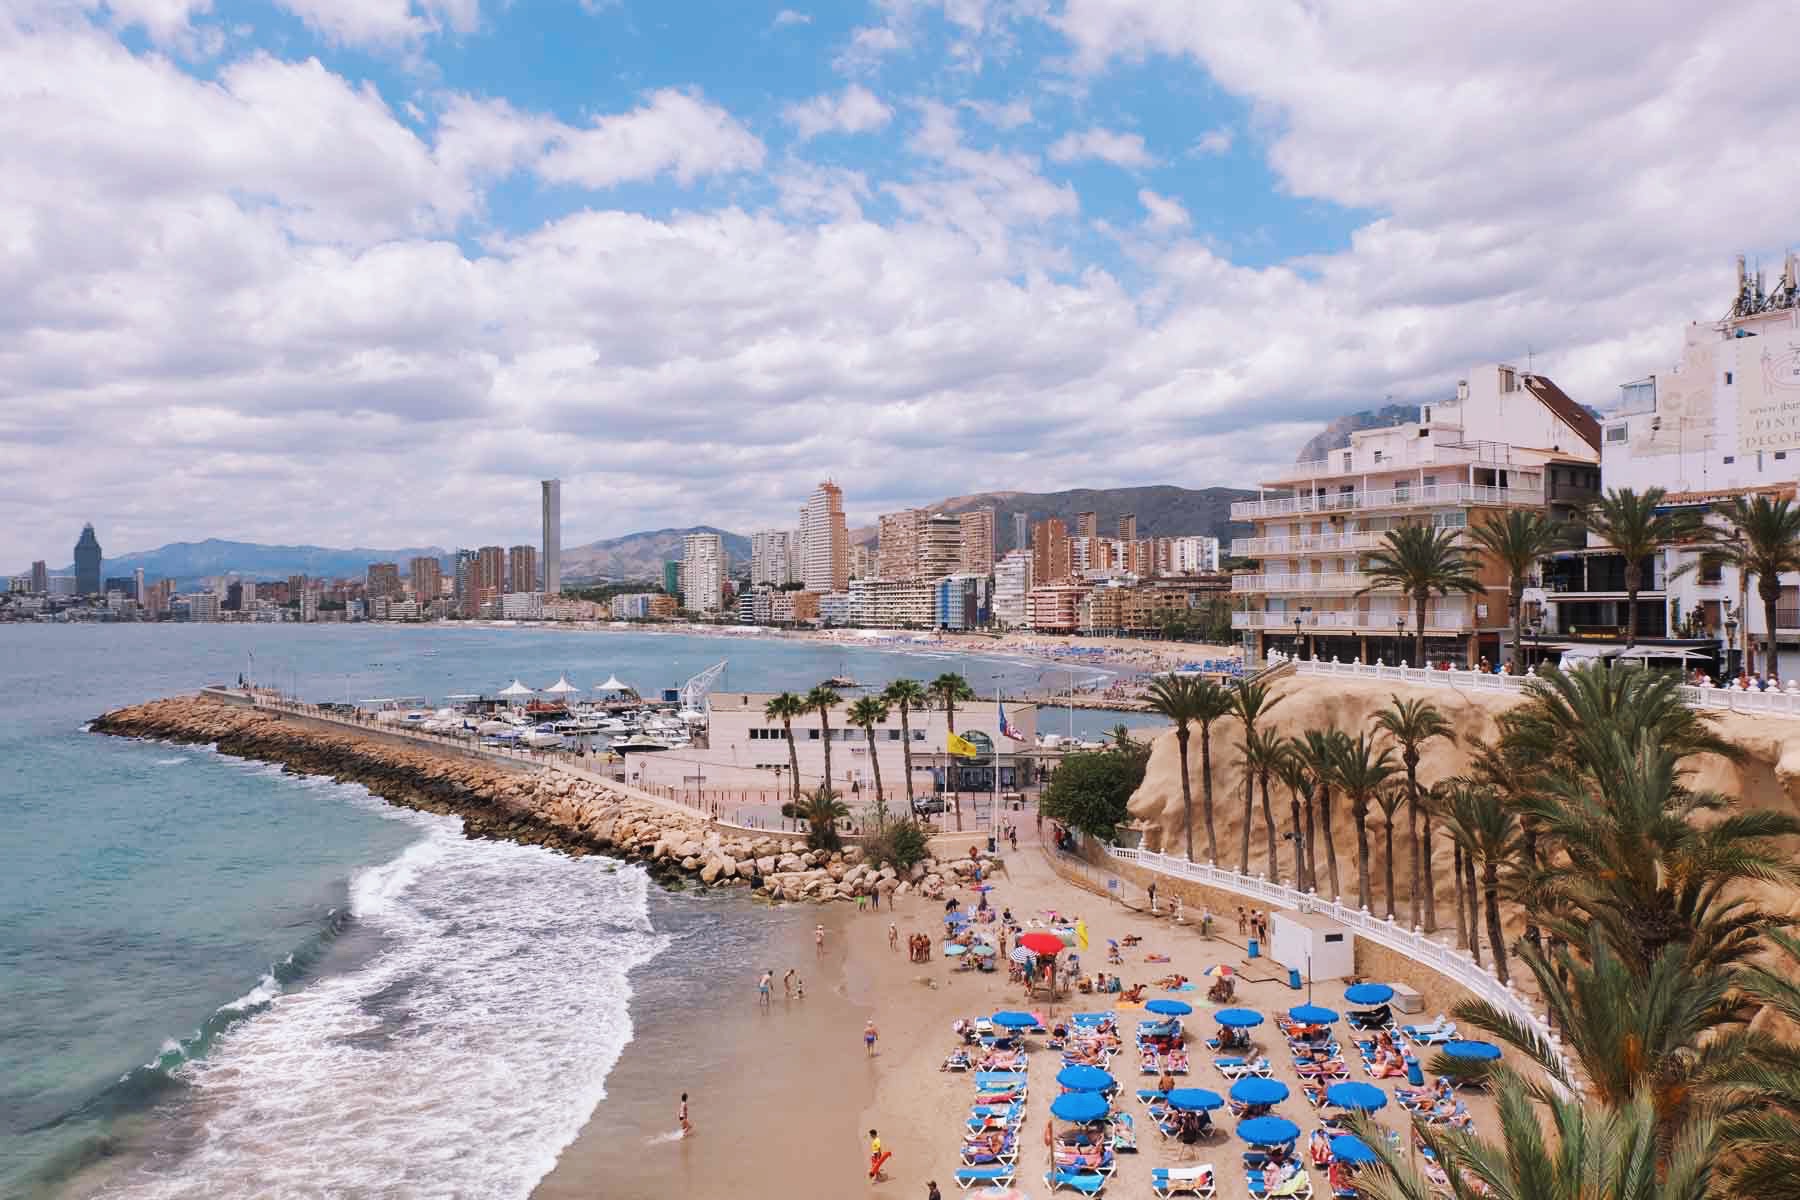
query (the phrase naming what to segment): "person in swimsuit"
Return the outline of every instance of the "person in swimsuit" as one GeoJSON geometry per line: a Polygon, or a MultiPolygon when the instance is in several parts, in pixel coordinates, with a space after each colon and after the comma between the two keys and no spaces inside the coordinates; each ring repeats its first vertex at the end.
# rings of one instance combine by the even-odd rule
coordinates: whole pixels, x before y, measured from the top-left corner
{"type": "Polygon", "coordinates": [[[682,1135],[687,1137],[692,1131],[692,1126],[689,1118],[688,1093],[681,1093],[678,1109],[678,1120],[682,1135]]]}
{"type": "Polygon", "coordinates": [[[790,967],[785,973],[783,978],[784,992],[784,997],[792,999],[793,994],[793,986],[795,978],[795,969],[790,967]]]}
{"type": "Polygon", "coordinates": [[[772,970],[765,970],[758,982],[759,1002],[762,1006],[766,1007],[770,1004],[772,987],[772,970]]]}
{"type": "Polygon", "coordinates": [[[822,956],[825,936],[825,931],[823,925],[821,924],[815,928],[815,946],[817,954],[822,956]]]}
{"type": "Polygon", "coordinates": [[[891,950],[897,952],[899,945],[899,937],[896,924],[890,923],[888,934],[888,942],[891,950]]]}
{"type": "Polygon", "coordinates": [[[872,1019],[866,1022],[863,1034],[867,1056],[873,1057],[875,1051],[875,1046],[879,1035],[874,1023],[872,1019]]]}

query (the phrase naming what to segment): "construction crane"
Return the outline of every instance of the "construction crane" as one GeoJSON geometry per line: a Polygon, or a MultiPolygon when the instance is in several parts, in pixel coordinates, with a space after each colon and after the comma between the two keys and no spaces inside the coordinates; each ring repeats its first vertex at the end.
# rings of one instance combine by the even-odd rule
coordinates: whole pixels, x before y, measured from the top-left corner
{"type": "Polygon", "coordinates": [[[683,709],[700,711],[703,702],[727,667],[728,660],[721,660],[690,679],[679,688],[678,696],[683,709]]]}

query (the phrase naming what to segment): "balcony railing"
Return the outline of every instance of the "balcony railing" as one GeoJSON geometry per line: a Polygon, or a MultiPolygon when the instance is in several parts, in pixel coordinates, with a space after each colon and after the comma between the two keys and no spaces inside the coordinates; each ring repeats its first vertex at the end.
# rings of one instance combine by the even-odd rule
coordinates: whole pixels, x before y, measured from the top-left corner
{"type": "Polygon", "coordinates": [[[1346,572],[1323,572],[1290,574],[1246,574],[1233,576],[1231,590],[1236,593],[1353,593],[1371,586],[1370,578],[1365,574],[1346,572]]]}
{"type": "Polygon", "coordinates": [[[1443,505],[1509,507],[1540,507],[1546,504],[1543,489],[1508,488],[1458,483],[1427,485],[1378,491],[1358,491],[1297,496],[1282,499],[1236,502],[1231,506],[1232,520],[1258,520],[1294,515],[1443,505]]]}
{"type": "MultiPolygon", "coordinates": [[[[1303,630],[1332,630],[1379,634],[1395,633],[1397,613],[1390,611],[1315,610],[1308,613],[1289,611],[1258,611],[1232,613],[1232,628],[1241,630],[1293,631],[1297,617],[1303,630]]],[[[1431,608],[1427,611],[1426,629],[1428,633],[1466,633],[1474,628],[1471,614],[1464,610],[1431,608]]],[[[1415,631],[1413,614],[1408,610],[1405,627],[1409,634],[1415,631]]]]}
{"type": "Polygon", "coordinates": [[[1343,533],[1306,534],[1287,537],[1258,537],[1233,539],[1230,552],[1234,557],[1257,558],[1332,553],[1365,552],[1382,547],[1385,543],[1386,531],[1359,531],[1343,533]]]}
{"type": "Polygon", "coordinates": [[[1362,475],[1420,467],[1486,464],[1505,466],[1513,463],[1512,447],[1508,444],[1488,441],[1468,442],[1436,442],[1426,439],[1409,440],[1401,451],[1337,450],[1324,458],[1297,462],[1290,466],[1279,468],[1268,477],[1270,483],[1285,483],[1303,480],[1362,475]],[[1350,455],[1349,466],[1345,466],[1346,454],[1350,455]]]}

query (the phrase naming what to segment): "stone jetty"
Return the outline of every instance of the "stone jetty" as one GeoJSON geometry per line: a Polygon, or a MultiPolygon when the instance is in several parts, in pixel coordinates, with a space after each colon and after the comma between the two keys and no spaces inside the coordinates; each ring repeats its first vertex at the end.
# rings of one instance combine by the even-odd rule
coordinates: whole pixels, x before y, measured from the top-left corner
{"type": "Polygon", "coordinates": [[[91,722],[94,733],[215,746],[220,753],[279,764],[292,771],[356,784],[398,806],[462,818],[465,837],[515,841],[575,856],[599,854],[643,864],[661,883],[751,888],[773,900],[824,902],[892,892],[940,898],[950,880],[974,870],[971,862],[924,860],[905,871],[869,862],[860,846],[833,852],[809,850],[794,840],[717,827],[701,814],[549,768],[509,763],[395,736],[202,697],[168,698],[109,712],[91,722]]]}

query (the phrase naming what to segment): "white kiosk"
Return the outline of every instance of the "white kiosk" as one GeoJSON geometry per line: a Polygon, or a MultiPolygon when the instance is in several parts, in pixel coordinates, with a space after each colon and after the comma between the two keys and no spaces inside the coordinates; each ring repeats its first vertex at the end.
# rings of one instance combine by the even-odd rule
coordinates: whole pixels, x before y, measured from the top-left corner
{"type": "Polygon", "coordinates": [[[1355,974],[1354,935],[1339,923],[1321,915],[1276,909],[1272,914],[1269,957],[1282,966],[1299,971],[1303,980],[1350,978],[1355,974]]]}

